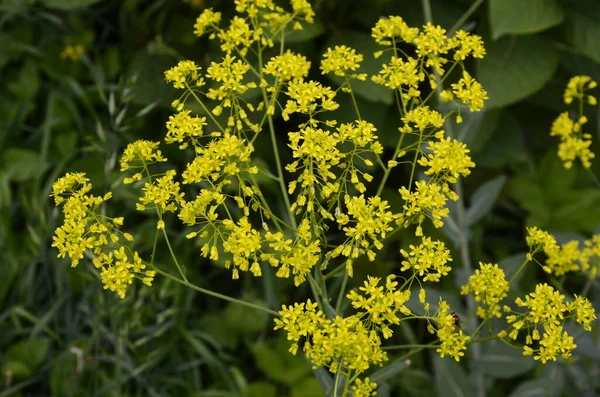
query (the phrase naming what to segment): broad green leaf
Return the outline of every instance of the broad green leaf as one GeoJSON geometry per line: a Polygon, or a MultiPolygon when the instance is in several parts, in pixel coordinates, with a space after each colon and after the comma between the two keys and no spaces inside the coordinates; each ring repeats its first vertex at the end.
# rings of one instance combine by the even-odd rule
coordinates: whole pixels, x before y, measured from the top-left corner
{"type": "Polygon", "coordinates": [[[473,364],[483,372],[497,378],[512,378],[523,374],[529,371],[536,366],[536,362],[529,357],[524,357],[521,349],[516,349],[498,341],[494,341],[483,345],[480,359],[473,364]]]}
{"type": "MultiPolygon", "coordinates": [[[[483,149],[490,140],[499,123],[502,112],[498,109],[493,109],[489,111],[485,110],[481,112],[475,113],[468,113],[469,117],[473,115],[481,114],[481,117],[471,130],[471,124],[466,127],[468,132],[465,134],[465,138],[463,141],[473,153],[477,153],[483,149]]],[[[462,132],[460,125],[457,126],[458,130],[462,132]]],[[[468,123],[468,118],[463,116],[465,118],[465,122],[468,123]]]]}
{"type": "Polygon", "coordinates": [[[177,60],[173,58],[161,55],[150,54],[146,48],[137,52],[132,61],[128,75],[136,79],[131,91],[132,101],[142,105],[147,105],[160,99],[160,104],[166,106],[171,105],[169,104],[181,94],[164,81],[164,72],[176,64],[177,60]]]}
{"type": "Polygon", "coordinates": [[[292,386],[311,372],[310,367],[304,358],[301,354],[295,355],[290,354],[287,348],[289,345],[287,341],[282,339],[285,344],[279,343],[276,349],[271,347],[264,343],[249,344],[249,348],[255,360],[258,367],[267,376],[272,379],[287,385],[292,386]]]}
{"type": "Polygon", "coordinates": [[[511,179],[509,184],[512,197],[519,203],[519,205],[533,214],[537,215],[537,217],[546,221],[551,217],[551,209],[546,201],[546,196],[542,188],[532,180],[522,177],[516,177],[511,179]]]}
{"type": "Polygon", "coordinates": [[[597,39],[600,37],[600,21],[590,18],[589,16],[574,12],[568,14],[565,30],[565,38],[567,42],[573,46],[576,50],[598,62],[600,62],[600,40],[597,39]]]}
{"type": "Polygon", "coordinates": [[[506,179],[505,175],[501,175],[480,185],[474,193],[471,199],[470,205],[466,212],[466,222],[468,226],[472,226],[491,210],[495,202],[505,183],[506,179]]]}
{"type": "Polygon", "coordinates": [[[486,103],[486,108],[503,107],[521,100],[540,90],[553,76],[558,64],[558,55],[552,44],[540,36],[531,36],[521,36],[501,39],[487,43],[487,54],[485,58],[478,61],[478,79],[488,93],[489,99],[486,103]]]}
{"type": "Polygon", "coordinates": [[[50,8],[55,8],[65,10],[69,10],[91,6],[92,5],[100,2],[103,0],[42,0],[43,4],[50,8]]]}
{"type": "MultiPolygon", "coordinates": [[[[266,324],[268,315],[262,311],[254,310],[250,310],[238,304],[229,303],[225,312],[225,319],[232,330],[233,330],[239,334],[243,334],[247,335],[262,330],[266,324]]],[[[264,302],[256,299],[252,299],[248,301],[261,306],[264,306],[264,302]]]]}
{"type": "Polygon", "coordinates": [[[326,397],[325,393],[322,391],[318,380],[312,377],[308,377],[303,380],[297,384],[292,387],[291,392],[291,397],[326,397]]]}
{"type": "Polygon", "coordinates": [[[506,34],[530,34],[542,31],[561,23],[564,18],[564,14],[560,6],[556,0],[490,0],[489,5],[489,15],[492,34],[494,40],[506,34]]]}
{"type": "Polygon", "coordinates": [[[6,86],[10,92],[18,98],[25,99],[34,97],[38,91],[40,86],[39,69],[33,61],[27,60],[20,68],[17,77],[6,82],[6,86]]]}
{"type": "Polygon", "coordinates": [[[492,137],[484,147],[484,148],[473,156],[474,161],[478,167],[499,168],[509,164],[513,164],[521,160],[525,153],[522,140],[521,127],[515,117],[509,111],[503,111],[496,129],[494,131],[492,137]]]}
{"type": "Polygon", "coordinates": [[[276,397],[277,393],[275,386],[267,382],[263,381],[249,383],[242,397],[276,397]]]}
{"type": "Polygon", "coordinates": [[[540,165],[540,182],[543,189],[550,199],[549,202],[559,202],[564,195],[570,191],[574,184],[577,176],[577,172],[576,168],[566,169],[561,161],[556,154],[556,149],[550,149],[543,158],[540,165]]]}
{"type": "Polygon", "coordinates": [[[508,397],[547,397],[550,395],[550,391],[554,388],[553,384],[546,379],[539,379],[533,380],[526,381],[520,384],[508,397]]]}
{"type": "Polygon", "coordinates": [[[38,368],[46,359],[50,344],[48,338],[37,338],[33,339],[25,340],[14,345],[10,348],[6,354],[7,362],[17,362],[21,363],[28,368],[32,372],[38,368]]]}
{"type": "Polygon", "coordinates": [[[4,169],[9,178],[14,181],[23,182],[33,178],[39,175],[45,171],[45,164],[42,164],[38,153],[32,150],[16,148],[9,148],[3,154],[3,163],[4,169]]]}
{"type": "MultiPolygon", "coordinates": [[[[372,38],[370,35],[362,32],[346,30],[337,32],[333,34],[321,52],[325,52],[328,47],[334,48],[337,45],[346,45],[353,48],[359,53],[365,56],[360,68],[355,72],[360,73],[366,73],[370,76],[375,75],[381,70],[383,64],[389,61],[391,55],[385,54],[375,60],[373,53],[382,49],[372,38]]],[[[386,87],[376,84],[368,78],[366,81],[351,80],[351,85],[356,94],[372,102],[382,102],[389,105],[393,102],[393,91],[386,87]]],[[[329,74],[327,76],[338,85],[342,85],[346,80],[342,77],[329,74]]],[[[349,95],[341,93],[337,95],[349,95]]]]}
{"type": "Polygon", "coordinates": [[[435,376],[435,386],[437,390],[438,396],[451,397],[470,397],[475,395],[473,388],[463,368],[453,359],[448,357],[442,358],[435,352],[433,359],[433,365],[435,376]]]}

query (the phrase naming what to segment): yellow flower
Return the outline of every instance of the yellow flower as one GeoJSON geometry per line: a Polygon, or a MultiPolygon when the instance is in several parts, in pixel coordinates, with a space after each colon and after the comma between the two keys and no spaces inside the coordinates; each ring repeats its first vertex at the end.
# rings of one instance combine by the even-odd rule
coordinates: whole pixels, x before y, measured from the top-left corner
{"type": "Polygon", "coordinates": [[[165,143],[180,143],[180,149],[184,149],[188,146],[187,142],[183,143],[185,139],[194,143],[198,137],[203,136],[203,126],[207,124],[205,117],[190,116],[190,110],[182,110],[178,114],[170,116],[166,124],[167,128],[167,133],[165,139],[165,143]]]}
{"type": "Polygon", "coordinates": [[[368,280],[364,282],[364,285],[358,289],[364,293],[360,294],[353,290],[345,296],[351,301],[353,307],[359,310],[357,316],[382,332],[384,338],[388,338],[392,336],[393,332],[389,326],[392,325],[397,325],[401,322],[398,314],[410,315],[411,311],[405,305],[410,298],[410,290],[401,291],[397,289],[398,282],[394,281],[396,275],[389,275],[386,279],[385,287],[379,286],[380,278],[368,276],[368,280]]]}
{"type": "Polygon", "coordinates": [[[59,56],[62,60],[68,59],[73,62],[77,62],[83,55],[85,51],[85,48],[83,44],[78,44],[76,45],[69,45],[65,47],[62,51],[59,56]]]}
{"type": "Polygon", "coordinates": [[[412,43],[417,35],[419,34],[419,29],[409,27],[400,16],[391,16],[387,18],[380,18],[372,30],[372,36],[378,44],[389,46],[397,42],[399,42],[395,40],[400,39],[407,43],[412,43]]]}
{"type": "Polygon", "coordinates": [[[382,68],[377,75],[372,76],[372,81],[377,84],[385,86],[393,90],[400,89],[402,94],[402,98],[404,102],[408,102],[412,98],[418,98],[421,94],[419,90],[419,83],[425,80],[425,74],[421,71],[417,60],[408,56],[405,62],[403,58],[392,56],[390,62],[382,65],[382,68]]]}
{"type": "Polygon", "coordinates": [[[580,296],[575,295],[575,300],[568,304],[568,310],[573,313],[577,323],[581,324],[586,331],[591,332],[591,325],[596,319],[595,309],[592,304],[587,298],[580,296]]]}
{"type": "Polygon", "coordinates": [[[428,183],[425,181],[417,181],[415,192],[410,192],[406,187],[402,187],[399,191],[402,198],[405,202],[403,206],[404,210],[404,222],[405,228],[411,223],[418,223],[417,234],[418,236],[422,235],[421,225],[426,216],[431,219],[435,227],[439,228],[443,226],[443,219],[449,215],[449,210],[446,206],[447,198],[448,193],[444,187],[434,183],[428,183]]]}
{"type": "Polygon", "coordinates": [[[261,241],[260,234],[257,230],[253,229],[246,217],[243,217],[236,223],[229,219],[223,220],[223,225],[227,231],[225,234],[227,236],[223,242],[223,248],[225,252],[233,254],[233,279],[239,278],[239,270],[244,271],[250,270],[254,276],[259,277],[262,273],[258,260],[258,256],[261,246],[261,241]]]}
{"type": "Polygon", "coordinates": [[[347,76],[350,78],[355,78],[361,80],[365,80],[367,75],[363,74],[348,73],[348,72],[357,70],[363,60],[363,55],[359,53],[357,54],[355,49],[343,45],[341,46],[335,46],[335,49],[328,48],[326,53],[323,56],[320,67],[323,74],[333,73],[338,76],[347,76]]]}
{"type": "Polygon", "coordinates": [[[367,376],[363,381],[358,378],[354,381],[354,385],[352,387],[352,393],[353,397],[369,397],[377,395],[376,391],[377,385],[376,383],[370,381],[370,380],[367,376]]]}
{"type": "Polygon", "coordinates": [[[408,133],[413,131],[411,124],[414,124],[417,128],[417,130],[422,132],[427,128],[437,129],[443,127],[444,121],[442,114],[435,110],[431,110],[428,106],[420,106],[406,113],[406,115],[401,119],[405,125],[399,128],[399,131],[408,133]]]}
{"type": "Polygon", "coordinates": [[[315,114],[320,110],[328,111],[332,111],[340,107],[333,99],[336,94],[330,87],[326,87],[315,81],[310,81],[306,82],[299,80],[289,82],[286,92],[289,98],[282,113],[283,120],[288,120],[290,115],[294,113],[303,113],[311,116],[315,114]]]}
{"type": "Polygon", "coordinates": [[[159,147],[159,143],[145,140],[137,140],[126,147],[120,161],[121,166],[120,170],[125,171],[131,168],[140,168],[145,169],[150,164],[157,162],[165,162],[168,160],[163,157],[160,150],[155,150],[159,147]]]}
{"type": "Polygon", "coordinates": [[[474,274],[470,276],[467,284],[462,287],[461,294],[474,293],[476,302],[480,304],[477,308],[477,315],[483,319],[489,319],[494,316],[501,317],[500,305],[498,304],[507,296],[509,289],[509,284],[505,277],[504,271],[495,264],[487,264],[479,262],[480,269],[477,269],[474,274]]]}
{"type": "MultiPolygon", "coordinates": [[[[568,83],[564,93],[564,100],[565,104],[569,104],[573,102],[574,99],[579,99],[577,100],[583,101],[585,96],[585,91],[595,88],[598,84],[589,76],[579,75],[571,78],[568,83]]],[[[592,98],[591,104],[595,104],[595,98],[591,96],[588,96],[592,98]]]]}
{"type": "Polygon", "coordinates": [[[243,94],[251,88],[256,88],[257,86],[255,82],[242,83],[246,74],[250,69],[250,65],[240,59],[236,61],[236,57],[227,54],[220,63],[215,62],[211,62],[211,64],[207,69],[206,77],[211,80],[219,84],[218,88],[209,88],[207,95],[206,93],[207,98],[221,101],[226,99],[222,106],[226,108],[231,106],[235,98],[243,94]]]}
{"type": "Polygon", "coordinates": [[[174,88],[183,89],[188,85],[192,86],[194,85],[199,87],[205,84],[199,73],[201,68],[192,61],[185,60],[179,62],[177,66],[173,67],[165,72],[165,78],[168,83],[172,83],[174,88]]]}
{"type": "Polygon", "coordinates": [[[457,98],[461,100],[465,105],[469,106],[471,112],[479,111],[483,108],[485,100],[489,99],[486,92],[482,87],[482,85],[473,78],[470,75],[467,71],[463,71],[463,75],[458,83],[451,84],[453,91],[457,98]]]}
{"type": "Polygon", "coordinates": [[[410,253],[402,249],[399,252],[407,259],[402,262],[401,271],[406,271],[412,268],[414,273],[422,277],[424,275],[423,281],[428,281],[439,282],[441,277],[446,275],[451,271],[451,267],[447,263],[452,261],[450,252],[442,241],[434,241],[428,237],[423,237],[422,242],[419,246],[409,245],[410,253]]]}
{"type": "Polygon", "coordinates": [[[428,148],[431,153],[423,155],[418,161],[419,165],[430,168],[424,173],[427,175],[434,175],[441,180],[450,183],[455,183],[460,175],[467,177],[471,173],[470,168],[475,166],[468,154],[470,151],[465,144],[455,139],[448,137],[444,138],[442,130],[435,135],[439,140],[438,142],[428,141],[428,148]]]}
{"type": "Polygon", "coordinates": [[[165,175],[151,182],[146,182],[142,189],[144,192],[144,196],[139,199],[143,207],[137,207],[141,210],[152,209],[157,208],[160,214],[167,212],[174,212],[178,209],[177,204],[182,204],[184,193],[180,193],[180,187],[179,182],[174,182],[174,178],[177,173],[173,170],[168,170],[165,175]],[[150,206],[150,204],[154,204],[154,206],[150,206]]]}
{"type": "Polygon", "coordinates": [[[278,79],[280,83],[286,82],[293,79],[301,79],[307,76],[310,68],[311,63],[302,55],[294,53],[288,49],[284,54],[271,58],[267,64],[263,68],[263,72],[268,75],[272,75],[278,79]]]}
{"type": "Polygon", "coordinates": [[[194,25],[194,34],[199,37],[210,31],[218,28],[218,24],[221,19],[221,12],[214,12],[212,8],[207,8],[198,16],[194,25]]]}
{"type": "Polygon", "coordinates": [[[437,329],[431,324],[427,327],[430,333],[435,333],[440,341],[440,347],[436,349],[442,358],[446,356],[446,355],[453,358],[458,362],[466,349],[466,343],[470,340],[470,336],[466,335],[461,328],[456,327],[453,316],[450,312],[450,309],[448,303],[440,298],[438,310],[434,318],[437,329]]]}

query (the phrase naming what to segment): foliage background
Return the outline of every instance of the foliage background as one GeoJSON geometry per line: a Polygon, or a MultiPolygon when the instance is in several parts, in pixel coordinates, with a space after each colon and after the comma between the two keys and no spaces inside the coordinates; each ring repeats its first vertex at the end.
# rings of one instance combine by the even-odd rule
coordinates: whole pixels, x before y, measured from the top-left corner
{"type": "MultiPolygon", "coordinates": [[[[322,396],[320,384],[330,381],[322,371],[312,371],[302,356],[290,356],[286,339],[272,331],[272,318],[210,298],[164,279],[121,300],[114,294],[102,290],[95,274],[83,266],[73,271],[49,246],[59,215],[49,199],[51,183],[67,171],[86,171],[98,193],[111,190],[116,194],[109,211],[125,216],[128,230],[136,236],[136,250],[149,255],[156,221],[133,211],[137,193],[124,184],[115,165],[124,145],[138,138],[162,140],[174,93],[163,81],[163,71],[182,59],[192,59],[204,66],[219,57],[218,47],[192,36],[193,22],[202,9],[211,5],[224,13],[224,19],[233,14],[233,1],[187,0],[3,0],[0,9],[0,396],[322,396]],[[70,44],[84,44],[85,54],[77,63],[59,58],[60,51],[70,44]]],[[[525,256],[524,226],[534,224],[553,233],[561,240],[586,237],[600,230],[600,192],[581,169],[565,170],[556,156],[557,140],[549,137],[550,122],[563,110],[562,92],[570,75],[587,74],[600,82],[600,3],[594,0],[372,0],[314,0],[318,22],[287,40],[293,50],[304,53],[315,65],[326,46],[348,44],[365,54],[365,71],[371,74],[380,66],[370,55],[379,48],[369,37],[370,27],[383,15],[401,15],[411,26],[425,23],[424,6],[430,5],[433,22],[449,29],[470,9],[463,28],[483,35],[488,56],[472,66],[490,97],[484,112],[465,116],[465,123],[455,127],[458,136],[470,146],[477,168],[462,184],[465,213],[456,207],[444,230],[426,232],[450,243],[455,259],[453,273],[437,288],[428,290],[428,296],[442,295],[466,322],[470,318],[458,290],[470,273],[460,258],[456,236],[467,235],[471,261],[499,262],[510,276],[525,256]]],[[[542,367],[501,344],[483,344],[480,359],[456,363],[423,351],[404,361],[401,352],[392,356],[392,367],[378,373],[379,396],[475,396],[474,375],[483,374],[488,396],[594,396],[599,385],[600,353],[597,327],[590,335],[575,337],[578,348],[569,363],[552,363],[542,367]]],[[[195,284],[277,308],[308,295],[268,272],[260,279],[246,278],[233,282],[220,263],[210,263],[179,233],[174,248],[195,284]]],[[[375,124],[386,150],[393,152],[399,121],[392,107],[391,91],[367,82],[356,87],[362,117],[375,124]]],[[[398,251],[381,254],[375,263],[357,264],[351,286],[361,284],[367,273],[380,277],[398,269],[398,251]]],[[[397,343],[428,343],[425,327],[402,327],[396,334],[397,343]]],[[[528,291],[546,276],[531,266],[520,278],[517,293],[528,291]]],[[[408,173],[395,173],[384,196],[401,206],[395,189],[403,184],[408,173]]],[[[274,170],[271,146],[256,144],[262,170],[274,170]]],[[[595,135],[593,150],[599,154],[599,111],[589,113],[589,131],[595,135]]],[[[352,119],[351,108],[343,104],[335,115],[340,122],[352,119]]],[[[586,280],[571,277],[565,282],[570,291],[580,291],[586,280]]],[[[260,182],[277,201],[277,186],[265,175],[260,182]]],[[[400,233],[394,237],[398,247],[407,247],[415,236],[400,233]]],[[[166,268],[172,265],[163,244],[156,260],[166,268]]],[[[589,295],[600,308],[600,287],[595,281],[589,295]]],[[[335,84],[314,72],[312,78],[335,84]]],[[[597,160],[592,170],[600,176],[597,160]]],[[[288,131],[279,131],[282,141],[288,131]]]]}

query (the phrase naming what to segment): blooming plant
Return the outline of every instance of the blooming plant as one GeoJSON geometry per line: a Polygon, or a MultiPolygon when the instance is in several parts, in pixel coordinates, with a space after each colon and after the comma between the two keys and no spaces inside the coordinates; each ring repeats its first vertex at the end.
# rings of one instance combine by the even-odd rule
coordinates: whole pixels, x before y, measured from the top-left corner
{"type": "MultiPolygon", "coordinates": [[[[576,242],[559,246],[552,236],[534,227],[528,229],[529,256],[510,280],[499,265],[482,263],[460,292],[474,296],[475,314],[482,321],[473,329],[460,328],[447,300],[428,301],[425,285],[439,282],[452,271],[453,258],[446,244],[424,234],[426,223],[441,229],[450,212],[448,202],[460,200],[456,183],[475,167],[466,146],[443,129],[450,118],[461,124],[465,107],[474,113],[483,109],[487,94],[464,65],[468,58],[483,58],[486,53],[481,37],[461,30],[451,33],[431,23],[412,28],[399,16],[382,17],[372,29],[372,37],[382,48],[374,54],[361,54],[347,45],[327,49],[318,68],[285,46],[287,34],[312,23],[315,15],[307,0],[292,0],[287,10],[268,0],[235,0],[237,15],[224,24],[220,13],[208,8],[196,19],[194,34],[218,41],[223,57],[204,68],[187,59],[165,72],[165,80],[182,93],[172,104],[176,113],[167,120],[165,141],[193,157],[182,170],[166,169],[158,165],[167,161],[158,142],[139,140],[128,145],[120,160],[125,183],[141,189],[136,210],[156,214],[156,236],[162,232],[179,274],[178,278],[157,267],[153,257],[144,260],[131,246],[134,237],[124,231],[124,219],[105,216],[102,207],[111,197],[110,192],[101,197],[92,196],[90,180],[82,173],[69,173],[54,183],[52,195],[57,205],[62,205],[65,221],[56,231],[53,246],[75,266],[86,256],[91,258],[105,288],[125,298],[136,279],[149,287],[158,274],[192,287],[171,246],[167,223],[175,221],[173,214],[188,228],[186,238],[200,243],[199,255],[215,261],[222,257],[233,278],[258,277],[270,266],[279,278],[291,278],[296,288],[307,283],[313,296],[308,300],[284,305],[279,312],[200,288],[194,289],[273,314],[276,329],[286,333],[292,355],[302,352],[315,367],[323,367],[335,375],[334,395],[372,396],[378,386],[366,376],[368,371],[389,361],[387,343],[402,322],[422,322],[435,338],[433,342],[410,352],[432,347],[440,356],[460,360],[470,345],[495,338],[542,362],[569,357],[576,344],[563,325],[570,318],[588,331],[597,315],[585,295],[572,297],[544,282],[510,306],[505,302],[516,275],[530,262],[539,263],[546,272],[559,276],[579,270],[595,279],[599,262],[599,235],[584,243],[582,251],[576,242]],[[395,150],[388,158],[372,123],[362,118],[355,97],[355,83],[368,80],[394,91],[399,125],[395,150]],[[391,246],[389,237],[403,229],[412,230],[418,242],[399,252],[404,259],[387,278],[369,276],[361,287],[347,291],[347,283],[362,256],[371,261],[391,246]],[[257,176],[270,173],[255,162],[255,140],[262,134],[269,134],[284,212],[267,200],[257,176]],[[403,204],[399,213],[381,195],[393,169],[405,167],[409,173],[408,182],[397,191],[395,199],[403,204]],[[321,116],[338,109],[341,96],[349,96],[357,118],[344,124],[321,116]],[[360,70],[365,57],[385,55],[390,57],[373,76],[360,70]],[[342,86],[330,87],[308,77],[311,69],[343,78],[342,86]],[[505,318],[503,330],[479,338],[489,320],[505,318]],[[282,156],[279,150],[286,132],[290,156],[282,156]],[[413,291],[418,296],[419,310],[408,308],[413,291]],[[548,257],[543,265],[536,254],[543,252],[548,257]],[[344,297],[352,308],[344,310],[344,297]]],[[[559,155],[568,167],[576,157],[589,167],[589,136],[579,134],[586,117],[582,116],[574,123],[565,112],[553,125],[552,134],[561,136],[559,155]]],[[[582,93],[594,84],[582,76],[570,83],[564,101],[595,104],[595,98],[582,93]]]]}

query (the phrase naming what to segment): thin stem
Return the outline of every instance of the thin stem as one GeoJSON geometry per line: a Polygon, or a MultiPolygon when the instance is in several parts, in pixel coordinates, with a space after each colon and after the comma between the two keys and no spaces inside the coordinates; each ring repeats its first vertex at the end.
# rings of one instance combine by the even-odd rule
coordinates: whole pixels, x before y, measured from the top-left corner
{"type": "Polygon", "coordinates": [[[343,279],[341,287],[338,296],[335,308],[336,313],[339,313],[340,311],[341,306],[344,294],[348,279],[348,275],[346,271],[343,277],[343,279]]]}
{"type": "MultiPolygon", "coordinates": [[[[377,191],[377,196],[381,195],[382,192],[386,182],[393,167],[386,167],[385,171],[377,191]]],[[[406,134],[401,132],[401,136],[398,141],[393,155],[392,160],[395,160],[399,152],[406,134]]]]}
{"type": "Polygon", "coordinates": [[[471,6],[458,20],[448,31],[448,35],[452,34],[462,26],[466,21],[481,5],[484,1],[485,0],[476,0],[471,6]]]}
{"type": "Polygon", "coordinates": [[[600,181],[597,176],[593,173],[591,169],[587,168],[585,168],[586,171],[590,176],[598,188],[600,188],[600,181]]]}
{"type": "Polygon", "coordinates": [[[165,229],[163,227],[162,231],[169,250],[171,254],[172,258],[176,265],[180,274],[185,282],[188,282],[185,273],[179,263],[173,251],[167,234],[165,229]]]}
{"type": "Polygon", "coordinates": [[[382,350],[388,351],[397,350],[408,349],[419,348],[423,349],[430,348],[435,348],[439,346],[435,344],[408,344],[406,345],[398,345],[388,346],[382,347],[382,350]]]}
{"type": "Polygon", "coordinates": [[[467,345],[478,343],[486,341],[495,340],[500,339],[500,337],[496,335],[497,336],[491,336],[477,339],[473,339],[467,342],[467,345]]]}
{"type": "Polygon", "coordinates": [[[519,273],[523,270],[525,266],[529,261],[527,258],[520,266],[519,268],[511,278],[509,281],[509,285],[510,284],[515,280],[519,273]]]}
{"type": "Polygon", "coordinates": [[[155,266],[153,266],[157,273],[178,283],[202,293],[211,296],[234,303],[238,304],[261,311],[272,315],[279,318],[279,313],[276,312],[265,307],[241,300],[206,289],[200,287],[185,280],[180,279],[160,269],[155,266]]]}

